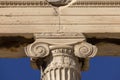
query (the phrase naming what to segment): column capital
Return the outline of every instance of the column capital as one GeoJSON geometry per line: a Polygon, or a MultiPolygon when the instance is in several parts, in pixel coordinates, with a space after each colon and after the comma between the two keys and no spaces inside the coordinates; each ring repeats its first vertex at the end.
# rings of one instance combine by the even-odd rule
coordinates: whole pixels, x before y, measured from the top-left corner
{"type": "Polygon", "coordinates": [[[96,55],[97,51],[97,50],[96,46],[93,45],[89,43],[87,43],[84,35],[80,33],[37,33],[39,34],[34,34],[35,36],[35,42],[31,44],[26,47],[25,46],[25,51],[27,55],[28,56],[33,58],[42,57],[40,58],[45,57],[49,55],[51,50],[59,48],[58,49],[62,48],[61,49],[69,48],[67,49],[71,48],[72,51],[72,48],[74,52],[73,52],[76,56],[81,58],[90,57],[94,57],[96,55]]]}

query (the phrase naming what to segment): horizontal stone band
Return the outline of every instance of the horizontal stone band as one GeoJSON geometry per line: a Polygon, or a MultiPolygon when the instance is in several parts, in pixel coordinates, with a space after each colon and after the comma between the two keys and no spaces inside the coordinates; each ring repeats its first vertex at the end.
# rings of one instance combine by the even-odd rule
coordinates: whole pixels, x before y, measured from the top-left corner
{"type": "MultiPolygon", "coordinates": [[[[13,7],[45,7],[43,8],[48,7],[52,7],[45,1],[0,1],[0,8],[13,7]]],[[[71,6],[70,5],[71,9],[73,7],[120,7],[120,1],[103,1],[105,0],[101,1],[93,1],[90,0],[86,1],[78,1],[71,6]]]]}

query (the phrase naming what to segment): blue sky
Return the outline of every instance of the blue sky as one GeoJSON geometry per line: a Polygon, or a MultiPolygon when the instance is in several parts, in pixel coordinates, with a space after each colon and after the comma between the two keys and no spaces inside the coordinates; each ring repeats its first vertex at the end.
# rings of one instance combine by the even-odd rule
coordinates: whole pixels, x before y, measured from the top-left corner
{"type": "MultiPolygon", "coordinates": [[[[94,57],[96,58],[92,58],[90,61],[90,69],[87,71],[82,73],[82,80],[120,80],[120,58],[118,57],[94,57]]],[[[0,80],[40,80],[39,77],[40,79],[40,74],[38,70],[34,70],[31,68],[29,58],[22,58],[20,59],[0,59],[0,80]]]]}

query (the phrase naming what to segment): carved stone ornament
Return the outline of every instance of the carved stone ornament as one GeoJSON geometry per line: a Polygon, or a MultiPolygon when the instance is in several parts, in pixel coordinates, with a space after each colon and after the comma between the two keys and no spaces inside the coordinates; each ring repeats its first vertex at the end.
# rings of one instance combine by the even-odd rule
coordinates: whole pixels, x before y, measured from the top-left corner
{"type": "Polygon", "coordinates": [[[68,5],[71,1],[72,3],[72,0],[47,0],[47,2],[53,6],[57,7],[64,6],[68,5]]]}
{"type": "Polygon", "coordinates": [[[81,57],[94,57],[96,55],[97,51],[97,50],[96,46],[94,46],[86,42],[81,42],[83,43],[80,43],[74,46],[74,51],[76,52],[74,52],[76,56],[81,57]]]}
{"type": "Polygon", "coordinates": [[[25,50],[25,51],[27,55],[27,56],[32,57],[44,57],[49,55],[49,51],[48,44],[37,42],[34,43],[30,45],[28,45],[28,46],[25,50]]]}
{"type": "MultiPolygon", "coordinates": [[[[47,0],[49,1],[47,2],[47,1],[45,0],[0,0],[0,8],[3,7],[1,8],[6,7],[10,7],[8,8],[13,7],[42,7],[47,8],[45,7],[50,7],[52,6],[48,3],[49,2],[53,2],[53,1],[56,2],[54,1],[59,2],[60,1],[61,2],[61,6],[62,4],[63,6],[62,1],[66,3],[63,4],[65,5],[70,2],[72,1],[70,0],[47,0]]],[[[75,8],[84,7],[120,7],[120,1],[118,0],[76,0],[76,2],[69,7],[77,7],[75,8]]],[[[58,5],[59,4],[55,3],[56,4],[58,5]]]]}
{"type": "Polygon", "coordinates": [[[35,38],[36,40],[35,42],[31,44],[26,47],[25,46],[25,51],[28,57],[29,56],[31,58],[31,62],[35,63],[38,68],[41,69],[42,74],[41,75],[42,80],[80,80],[80,73],[84,65],[89,65],[84,63],[86,62],[84,60],[91,57],[94,57],[97,52],[97,48],[91,44],[87,43],[84,36],[80,33],[38,33],[40,34],[35,34],[35,38]]]}

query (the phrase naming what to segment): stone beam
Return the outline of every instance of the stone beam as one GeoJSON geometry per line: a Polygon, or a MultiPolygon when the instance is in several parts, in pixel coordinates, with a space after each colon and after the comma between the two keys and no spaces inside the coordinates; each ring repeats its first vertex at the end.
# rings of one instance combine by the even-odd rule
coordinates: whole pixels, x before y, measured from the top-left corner
{"type": "Polygon", "coordinates": [[[120,17],[120,8],[120,4],[119,0],[96,0],[77,0],[77,2],[65,9],[61,11],[61,19],[59,22],[59,17],[57,16],[55,16],[55,12],[53,8],[47,3],[43,0],[26,0],[28,1],[20,0],[0,0],[0,33],[28,33],[47,32],[72,32],[91,33],[97,33],[95,32],[102,33],[119,33],[120,31],[120,23],[119,25],[120,17]],[[59,25],[59,24],[61,24],[60,28],[59,25]]]}
{"type": "Polygon", "coordinates": [[[23,33],[21,34],[26,33],[31,33],[46,32],[74,32],[89,33],[119,33],[120,31],[120,27],[119,27],[120,25],[111,25],[107,24],[109,25],[60,25],[63,27],[59,27],[59,25],[0,25],[0,29],[1,29],[0,33],[16,33],[14,34],[19,33],[23,33]]]}

